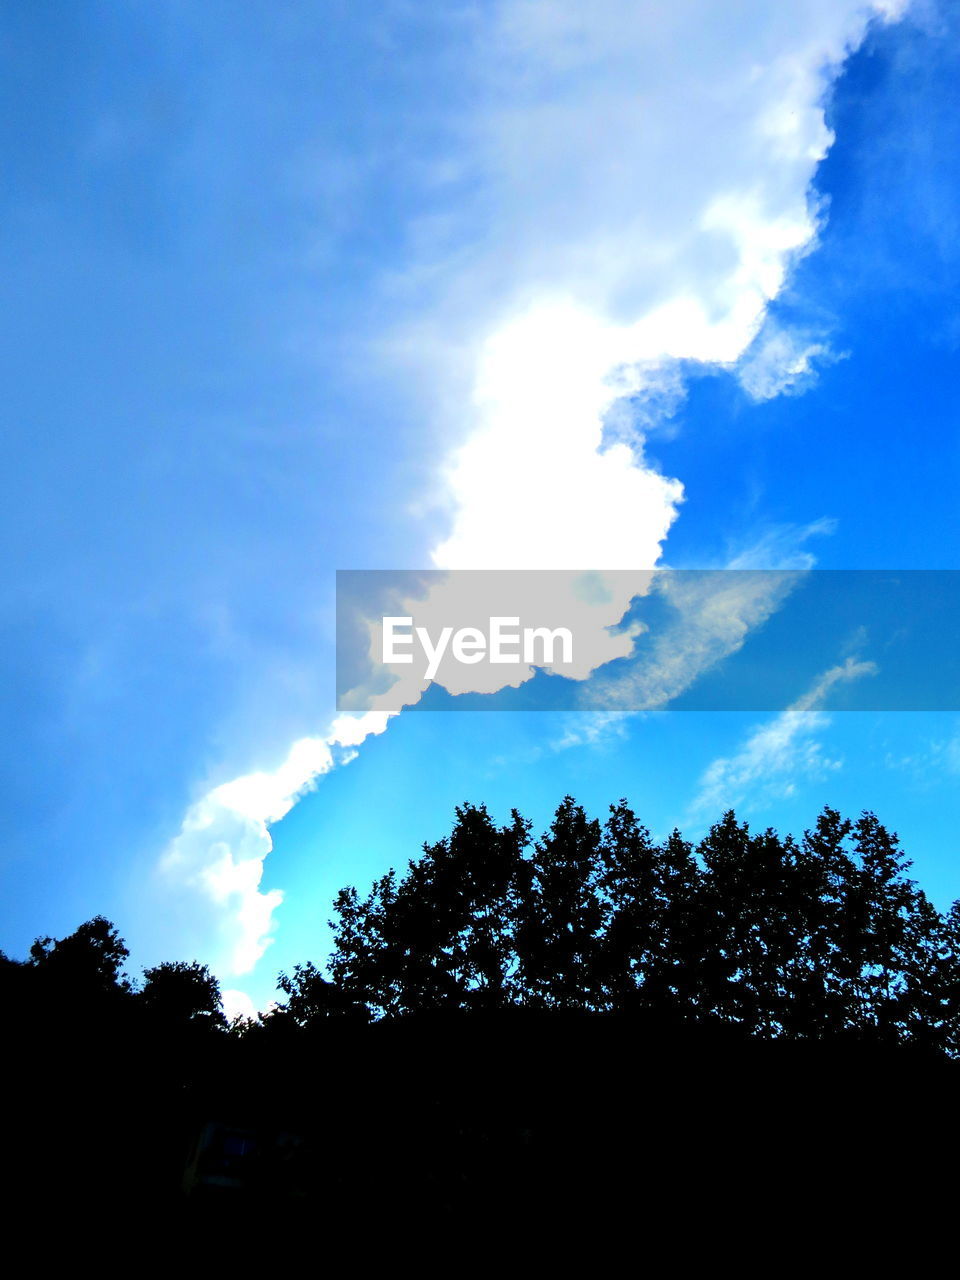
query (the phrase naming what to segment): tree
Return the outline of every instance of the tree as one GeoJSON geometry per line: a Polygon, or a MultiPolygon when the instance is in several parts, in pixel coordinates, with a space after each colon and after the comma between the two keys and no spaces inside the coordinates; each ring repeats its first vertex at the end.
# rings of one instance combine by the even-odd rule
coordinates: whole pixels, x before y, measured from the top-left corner
{"type": "Polygon", "coordinates": [[[516,935],[520,977],[526,1001],[538,1007],[569,1009],[597,1009],[606,1004],[602,956],[603,950],[602,932],[608,913],[600,894],[601,866],[601,829],[598,821],[588,819],[582,807],[568,795],[559,805],[550,828],[535,847],[530,863],[532,873],[529,890],[521,901],[516,935]]]}
{"type": "Polygon", "coordinates": [[[224,1030],[226,1022],[222,1009],[221,995],[219,983],[206,966],[196,962],[164,962],[156,966],[144,970],[144,984],[138,995],[138,999],[151,1018],[169,1027],[202,1026],[224,1030]]]}
{"type": "Polygon", "coordinates": [[[597,885],[607,912],[601,963],[608,1008],[641,1007],[666,1012],[690,1005],[691,945],[693,935],[693,908],[700,875],[689,843],[676,831],[660,846],[653,841],[647,828],[641,825],[625,800],[611,806],[599,851],[602,866],[597,885]]]}
{"type": "Polygon", "coordinates": [[[529,881],[529,869],[523,858],[531,825],[514,812],[511,822],[498,828],[484,806],[463,805],[456,809],[456,820],[450,836],[424,848],[422,857],[410,863],[401,881],[392,870],[378,880],[363,901],[352,886],[341,891],[335,902],[335,949],[328,969],[349,999],[368,1008],[372,1014],[394,1015],[432,1009],[477,1009],[502,1007],[511,1001],[516,964],[512,941],[515,921],[529,881]]]}
{"type": "Polygon", "coordinates": [[[858,915],[862,925],[859,946],[861,965],[858,987],[860,1029],[884,1040],[900,1041],[915,1016],[914,1006],[918,1001],[930,1014],[924,975],[932,973],[931,961],[937,955],[943,924],[915,882],[905,875],[911,864],[900,851],[898,837],[885,829],[873,813],[866,812],[855,823],[852,834],[859,867],[856,879],[858,915]]]}
{"type": "Polygon", "coordinates": [[[316,1027],[330,1018],[348,1018],[364,1022],[370,1020],[367,1006],[351,999],[339,985],[326,979],[313,963],[295,965],[292,975],[281,972],[278,978],[278,986],[288,1000],[268,1017],[275,1024],[289,1023],[298,1028],[316,1027]]]}
{"type": "Polygon", "coordinates": [[[772,829],[753,832],[729,810],[695,848],[676,831],[657,844],[624,800],[613,806],[602,828],[568,795],[558,807],[548,832],[529,848],[530,824],[514,811],[509,824],[498,828],[483,806],[460,806],[450,837],[427,846],[401,879],[391,870],[362,899],[354,887],[343,889],[334,904],[338,918],[329,981],[310,965],[281,978],[292,1016],[302,1025],[360,1005],[376,1018],[434,1009],[644,1010],[695,1021],[720,1021],[752,1036],[821,1039],[843,1036],[956,1047],[960,994],[960,908],[945,922],[910,878],[897,839],[868,812],[854,822],[827,807],[799,842],[772,829]]]}
{"type": "Polygon", "coordinates": [[[58,989],[65,995],[79,996],[130,995],[132,986],[121,970],[130,953],[113,924],[100,914],[78,927],[75,932],[60,940],[47,937],[36,939],[30,949],[30,962],[40,973],[48,986],[58,989]]]}

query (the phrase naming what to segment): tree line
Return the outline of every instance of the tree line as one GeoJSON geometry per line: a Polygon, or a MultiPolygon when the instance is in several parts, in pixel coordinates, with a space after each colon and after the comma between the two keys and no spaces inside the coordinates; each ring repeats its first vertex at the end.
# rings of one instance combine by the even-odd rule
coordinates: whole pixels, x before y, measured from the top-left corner
{"type": "Polygon", "coordinates": [[[15,1010],[19,1019],[41,1019],[45,1024],[92,1019],[171,1031],[187,1028],[222,1031],[229,1029],[223,1012],[219,982],[207,966],[197,962],[165,962],[144,969],[141,983],[134,983],[123,969],[130,953],[114,924],[99,914],[64,938],[40,937],[33,942],[27,959],[18,962],[0,951],[0,989],[8,1012],[15,1010]]]}
{"type": "Polygon", "coordinates": [[[284,1000],[256,1023],[226,1024],[216,977],[201,963],[169,962],[148,968],[137,985],[123,973],[128,950],[112,923],[98,915],[64,939],[38,938],[24,962],[0,956],[5,1005],[40,1005],[56,1018],[95,1008],[101,1017],[124,1016],[161,1030],[272,1032],[327,1026],[330,1018],[374,1022],[430,1013],[493,1013],[509,1010],[655,1016],[676,1025],[723,1026],[752,1037],[803,1040],[850,1038],[920,1046],[960,1056],[960,903],[942,915],[912,878],[898,839],[869,811],[852,820],[827,807],[801,838],[750,828],[729,810],[695,846],[677,831],[657,841],[624,800],[612,806],[602,824],[568,796],[558,806],[548,831],[534,840],[531,823],[515,811],[499,826],[483,805],[460,805],[449,836],[425,846],[401,875],[390,869],[364,894],[345,886],[334,902],[333,949],[324,970],[311,961],[278,976],[284,1000]]]}
{"type": "Polygon", "coordinates": [[[0,956],[0,986],[7,1032],[6,1147],[25,1209],[102,1211],[105,1197],[153,1220],[243,1231],[252,1213],[271,1217],[305,1205],[331,1232],[439,1221],[465,1231],[504,1220],[511,1206],[535,1224],[593,1215],[633,1222],[642,1205],[652,1230],[679,1198],[688,1214],[736,1219],[745,1203],[815,1215],[835,1196],[858,1222],[871,1213],[878,1178],[908,1198],[901,1170],[930,1168],[958,1139],[955,1104],[960,1040],[960,907],[940,914],[913,880],[897,839],[869,812],[852,821],[827,808],[800,838],[752,830],[729,811],[696,845],[675,832],[655,840],[623,800],[600,823],[567,796],[540,838],[518,812],[500,825],[482,805],[461,805],[448,835],[362,892],[346,886],[334,901],[333,949],[324,968],[308,962],[279,977],[283,1001],[254,1022],[226,1022],[216,978],[202,963],[173,962],[149,967],[136,983],[125,973],[129,952],[113,923],[98,915],[64,938],[39,937],[22,961],[0,956]],[[183,1179],[198,1170],[189,1195],[183,1179]]]}
{"type": "Polygon", "coordinates": [[[450,836],[426,846],[401,876],[391,869],[363,896],[353,887],[343,888],[335,900],[334,949],[325,975],[311,963],[279,977],[287,1002],[274,1016],[305,1026],[335,1014],[381,1019],[432,1011],[488,1011],[512,1009],[654,1014],[677,1023],[722,1024],[752,1036],[803,1040],[851,1037],[960,1052],[960,902],[941,915],[912,878],[898,839],[869,811],[852,820],[827,807],[800,839],[771,830],[753,831],[729,810],[695,846],[676,830],[658,842],[622,799],[601,825],[568,795],[558,807],[548,831],[533,841],[530,822],[515,811],[506,825],[497,825],[483,805],[459,806],[450,836]]]}

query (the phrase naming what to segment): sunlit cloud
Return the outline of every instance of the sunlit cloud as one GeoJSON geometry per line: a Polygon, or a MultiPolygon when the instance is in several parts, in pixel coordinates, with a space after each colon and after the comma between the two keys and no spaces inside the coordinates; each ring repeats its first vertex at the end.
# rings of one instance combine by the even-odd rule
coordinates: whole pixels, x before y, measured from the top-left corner
{"type": "MultiPolygon", "coordinates": [[[[470,59],[480,90],[473,116],[459,122],[458,155],[437,157],[436,173],[456,176],[457,207],[411,228],[412,260],[396,264],[396,278],[431,298],[425,312],[391,335],[391,359],[407,354],[434,400],[436,496],[445,523],[431,554],[436,568],[649,569],[657,565],[683,500],[682,478],[664,475],[650,454],[646,437],[681,404],[683,366],[737,368],[761,334],[768,309],[800,256],[814,248],[823,213],[809,194],[813,174],[832,142],[822,109],[831,81],[874,17],[895,18],[905,6],[892,0],[796,0],[775,6],[760,0],[736,8],[688,2],[639,6],[631,0],[506,1],[484,13],[470,59]]],[[[160,868],[168,880],[201,895],[216,911],[220,954],[232,973],[249,972],[268,945],[281,891],[261,889],[264,860],[272,847],[269,828],[371,732],[383,732],[385,716],[373,728],[336,729],[294,744],[285,760],[216,786],[192,805],[160,868]]],[[[652,705],[737,644],[777,601],[751,597],[691,624],[680,651],[661,654],[652,705]]],[[[800,389],[822,352],[793,334],[763,338],[739,373],[755,399],[800,389]]],[[[705,781],[705,788],[749,783],[752,760],[787,754],[802,732],[783,719],[780,728],[705,781]]],[[[615,601],[604,624],[618,621],[615,601]]]]}
{"type": "Polygon", "coordinates": [[[213,908],[217,940],[211,945],[220,974],[239,975],[250,972],[270,944],[275,910],[284,899],[280,889],[262,889],[263,862],[274,847],[269,827],[282,819],[299,799],[314,789],[320,776],[353,758],[356,747],[370,735],[384,732],[389,714],[372,712],[365,716],[339,716],[324,737],[302,739],[292,745],[284,760],[277,767],[254,772],[216,786],[191,805],[177,835],[163,855],[158,870],[159,888],[169,893],[184,890],[197,894],[213,908]]]}

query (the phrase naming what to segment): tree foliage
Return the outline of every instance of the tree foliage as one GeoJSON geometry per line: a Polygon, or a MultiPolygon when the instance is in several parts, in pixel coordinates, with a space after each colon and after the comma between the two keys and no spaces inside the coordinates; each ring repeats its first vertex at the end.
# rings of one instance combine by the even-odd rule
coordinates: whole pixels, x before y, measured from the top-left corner
{"type": "Polygon", "coordinates": [[[281,1005],[254,1023],[225,1025],[216,977],[201,963],[169,962],[147,968],[139,985],[124,974],[128,950],[111,921],[96,916],[64,938],[38,938],[25,961],[0,955],[0,991],[13,1049],[8,1151],[32,1202],[56,1188],[99,1211],[104,1188],[127,1195],[131,1214],[152,1203],[180,1212],[186,1151],[197,1152],[194,1210],[205,1231],[233,1203],[235,1230],[245,1230],[252,1205],[261,1219],[325,1207],[333,1230],[443,1220],[461,1227],[474,1207],[486,1229],[506,1207],[533,1221],[636,1221],[637,1205],[650,1205],[650,1229],[660,1230],[660,1196],[694,1220],[726,1192],[726,1222],[769,1193],[775,1210],[785,1182],[834,1206],[858,1183],[864,1199],[852,1220],[869,1221],[879,1185],[893,1185],[902,1168],[929,1168],[955,1140],[950,1127],[960,1052],[960,902],[941,915],[912,879],[898,840],[870,812],[851,820],[828,808],[799,838],[751,828],[729,811],[694,845],[676,831],[656,839],[622,800],[599,822],[566,796],[540,839],[517,811],[502,825],[482,806],[460,805],[450,833],[361,893],[348,886],[336,898],[333,952],[325,969],[305,962],[280,975],[281,1005]],[[228,1161],[234,1191],[223,1192],[221,1158],[228,1161]]]}
{"type": "Polygon", "coordinates": [[[94,1018],[101,1025],[109,1023],[155,1029],[160,1035],[199,1027],[225,1029],[219,983],[208,967],[197,962],[164,962],[144,970],[144,982],[138,987],[123,970],[130,952],[114,924],[99,914],[62,939],[44,936],[35,940],[25,961],[12,960],[0,953],[0,981],[7,1001],[13,1001],[32,1022],[69,1019],[73,1022],[94,1018]]]}
{"type": "Polygon", "coordinates": [[[424,847],[422,858],[409,862],[407,873],[400,881],[392,870],[378,880],[363,900],[355,888],[344,888],[334,903],[339,920],[330,971],[336,985],[375,1016],[454,1007],[469,1009],[499,1008],[513,1000],[517,980],[516,937],[521,907],[529,901],[532,869],[522,855],[529,838],[529,824],[516,813],[508,825],[498,828],[483,806],[461,806],[451,836],[424,847]]]}
{"type": "Polygon", "coordinates": [[[196,962],[165,962],[144,971],[144,983],[138,997],[147,1012],[171,1026],[204,1025],[222,1029],[226,1024],[221,1005],[221,996],[219,983],[206,966],[196,962]]]}
{"type": "Polygon", "coordinates": [[[46,979],[65,990],[69,989],[78,995],[105,995],[111,993],[130,993],[131,987],[123,972],[123,966],[130,953],[112,922],[99,915],[80,925],[71,935],[59,940],[49,937],[37,938],[30,949],[29,963],[46,979]]]}
{"type": "MultiPolygon", "coordinates": [[[[898,839],[870,812],[852,820],[827,807],[800,839],[750,827],[729,810],[695,846],[676,831],[657,841],[624,800],[612,806],[602,824],[567,796],[540,839],[532,839],[532,824],[516,811],[500,826],[483,805],[460,805],[450,835],[424,847],[401,875],[390,869],[363,896],[354,886],[342,889],[334,902],[334,946],[325,971],[307,962],[278,978],[285,1001],[259,1024],[274,1031],[398,1019],[410,1014],[503,1011],[645,1014],[677,1024],[729,1027],[750,1037],[799,1041],[850,1039],[888,1044],[916,1044],[960,1057],[960,902],[941,915],[912,878],[898,839]]],[[[126,1020],[163,1037],[227,1030],[217,978],[202,963],[166,962],[147,969],[139,987],[124,974],[128,949],[112,923],[98,915],[64,938],[38,937],[24,962],[0,956],[5,1003],[31,1021],[126,1020]]]]}
{"type": "Polygon", "coordinates": [[[310,964],[281,977],[289,1012],[301,1026],[346,1008],[374,1019],[427,1011],[521,1009],[623,1012],[643,1010],[675,1020],[727,1025],[753,1037],[807,1040],[848,1037],[891,1043],[917,1042],[957,1054],[960,1042],[960,905],[942,917],[913,880],[897,839],[869,812],[852,821],[827,807],[801,839],[751,829],[728,811],[695,847],[676,832],[655,841],[624,800],[613,806],[602,825],[569,796],[562,801],[547,832],[534,843],[530,823],[514,810],[508,823],[498,827],[484,806],[461,805],[449,836],[425,848],[400,877],[391,869],[363,897],[353,886],[342,889],[335,902],[334,943],[327,980],[310,964]]]}

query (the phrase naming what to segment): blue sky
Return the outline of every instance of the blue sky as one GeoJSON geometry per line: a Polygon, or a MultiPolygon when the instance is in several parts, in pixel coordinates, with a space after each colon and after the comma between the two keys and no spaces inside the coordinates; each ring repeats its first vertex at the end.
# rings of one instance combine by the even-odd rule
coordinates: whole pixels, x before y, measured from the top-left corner
{"type": "Polygon", "coordinates": [[[597,813],[624,794],[652,829],[702,831],[719,790],[750,820],[797,831],[827,802],[852,813],[870,807],[902,836],[920,879],[941,905],[960,895],[955,829],[960,717],[947,713],[815,713],[800,726],[749,714],[672,712],[609,722],[558,713],[404,713],[351,749],[332,735],[334,573],[338,568],[558,566],[579,553],[605,568],[809,564],[824,568],[957,568],[960,452],[956,402],[960,257],[960,31],[949,7],[881,5],[795,0],[781,6],[688,4],[547,3],[506,0],[491,5],[11,5],[0,16],[4,414],[0,642],[1,782],[7,819],[1,947],[20,955],[37,933],[63,934],[97,911],[117,921],[138,964],[197,956],[262,1005],[278,969],[324,953],[330,899],[342,883],[363,883],[448,830],[456,803],[482,800],[504,818],[514,805],[541,824],[566,791],[597,813]],[[258,812],[202,808],[219,786],[277,768],[303,739],[319,745],[282,796],[258,812]],[[206,813],[212,840],[172,863],[167,855],[193,814],[206,813]],[[597,389],[610,369],[628,367],[623,398],[612,408],[597,389]],[[625,452],[595,461],[598,413],[625,452]]]}

